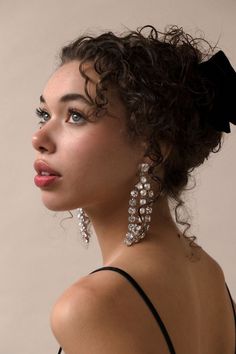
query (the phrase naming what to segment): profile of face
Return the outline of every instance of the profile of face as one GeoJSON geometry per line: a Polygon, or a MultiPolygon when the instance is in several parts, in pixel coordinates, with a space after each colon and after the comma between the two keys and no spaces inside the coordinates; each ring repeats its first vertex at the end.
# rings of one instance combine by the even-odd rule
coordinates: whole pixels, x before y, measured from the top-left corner
{"type": "MultiPolygon", "coordinates": [[[[32,140],[36,152],[35,169],[39,172],[34,181],[41,188],[43,204],[49,209],[57,211],[72,210],[80,207],[85,208],[90,208],[102,206],[114,207],[129,197],[129,192],[137,180],[138,165],[143,162],[144,150],[144,143],[131,143],[126,134],[126,110],[114,89],[108,89],[108,104],[105,113],[100,117],[93,119],[94,109],[84,90],[85,80],[80,74],[78,61],[71,61],[58,68],[52,75],[44,88],[38,112],[40,116],[40,129],[34,133],[32,140]],[[48,172],[58,175],[56,177],[47,177],[48,172]]],[[[90,97],[95,97],[95,83],[100,79],[90,63],[86,68],[86,74],[91,78],[88,87],[90,97]]]]}

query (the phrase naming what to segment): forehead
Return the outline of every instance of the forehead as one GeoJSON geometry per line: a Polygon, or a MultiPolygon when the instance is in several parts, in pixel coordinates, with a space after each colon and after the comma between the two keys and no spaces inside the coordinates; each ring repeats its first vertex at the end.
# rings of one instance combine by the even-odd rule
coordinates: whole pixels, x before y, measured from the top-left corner
{"type": "MultiPolygon", "coordinates": [[[[68,63],[64,64],[55,71],[49,79],[45,86],[43,94],[44,97],[51,95],[61,97],[69,92],[73,92],[84,93],[84,89],[85,81],[84,77],[81,75],[79,68],[80,62],[76,60],[77,61],[72,61],[68,63]]],[[[89,83],[88,88],[91,89],[99,79],[98,75],[94,70],[92,64],[87,63],[83,65],[83,71],[90,79],[89,83]]]]}
{"type": "MultiPolygon", "coordinates": [[[[55,71],[49,79],[45,86],[42,96],[45,101],[49,106],[56,108],[59,103],[60,106],[66,104],[61,101],[61,97],[73,94],[81,94],[86,100],[88,97],[85,91],[85,78],[81,75],[79,67],[80,61],[76,60],[64,64],[55,71]]],[[[116,88],[110,86],[106,93],[106,96],[108,100],[108,104],[106,105],[106,109],[109,114],[109,116],[118,118],[124,120],[127,118],[127,111],[125,106],[120,98],[116,88]]],[[[86,86],[89,96],[94,99],[96,95],[96,84],[100,79],[99,75],[96,72],[93,67],[93,63],[84,63],[82,67],[83,72],[90,78],[86,86]]],[[[88,99],[89,106],[91,101],[88,99]]]]}

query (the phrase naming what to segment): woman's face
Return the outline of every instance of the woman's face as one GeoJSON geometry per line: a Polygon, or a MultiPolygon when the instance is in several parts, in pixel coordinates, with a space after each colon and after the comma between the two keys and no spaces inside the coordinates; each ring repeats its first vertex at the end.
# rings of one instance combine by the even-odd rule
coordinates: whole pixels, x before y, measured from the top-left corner
{"type": "MultiPolygon", "coordinates": [[[[125,126],[126,110],[114,90],[107,93],[109,101],[106,114],[96,120],[86,120],[93,110],[84,90],[84,79],[80,74],[78,61],[72,61],[63,65],[51,76],[44,89],[40,100],[41,128],[33,136],[33,146],[36,150],[36,168],[38,175],[35,180],[42,192],[43,202],[47,208],[55,211],[75,209],[79,207],[91,207],[101,205],[110,205],[114,207],[129,197],[129,193],[137,179],[138,164],[143,161],[144,145],[140,143],[132,143],[127,139],[125,126]],[[56,170],[57,177],[41,176],[47,172],[51,172],[56,170]]],[[[90,95],[94,98],[95,92],[95,83],[99,78],[89,63],[85,69],[87,75],[92,79],[88,87],[90,95]]]]}

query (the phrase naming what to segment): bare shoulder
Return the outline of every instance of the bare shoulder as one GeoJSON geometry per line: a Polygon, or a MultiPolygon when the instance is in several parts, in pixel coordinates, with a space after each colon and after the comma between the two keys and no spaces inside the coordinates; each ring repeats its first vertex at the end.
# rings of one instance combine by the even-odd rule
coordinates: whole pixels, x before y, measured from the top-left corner
{"type": "MultiPolygon", "coordinates": [[[[211,276],[212,282],[216,282],[214,283],[218,284],[219,290],[222,290],[222,294],[224,294],[227,299],[228,300],[229,300],[228,293],[225,285],[227,284],[227,281],[226,281],[224,272],[221,266],[214,258],[204,251],[203,252],[205,260],[206,258],[207,265],[206,269],[210,276],[211,276]]],[[[236,312],[236,305],[234,300],[233,302],[235,310],[236,312]]]]}
{"type": "Polygon", "coordinates": [[[224,278],[224,273],[222,268],[219,262],[212,256],[208,254],[208,260],[209,264],[213,267],[211,268],[214,268],[216,273],[217,274],[222,277],[224,278]]]}
{"type": "Polygon", "coordinates": [[[213,258],[210,254],[208,254],[205,250],[201,249],[201,259],[203,266],[205,269],[207,271],[217,280],[223,284],[225,281],[224,271],[223,270],[221,266],[217,261],[217,260],[213,258]]]}
{"type": "Polygon", "coordinates": [[[119,298],[118,294],[121,290],[122,285],[119,282],[119,278],[112,272],[99,272],[82,278],[65,291],[55,304],[52,310],[50,318],[52,331],[66,354],[78,354],[91,352],[95,354],[100,353],[107,354],[105,353],[123,354],[129,347],[131,352],[139,353],[139,350],[129,334],[125,329],[123,316],[124,312],[119,304],[119,298]]]}

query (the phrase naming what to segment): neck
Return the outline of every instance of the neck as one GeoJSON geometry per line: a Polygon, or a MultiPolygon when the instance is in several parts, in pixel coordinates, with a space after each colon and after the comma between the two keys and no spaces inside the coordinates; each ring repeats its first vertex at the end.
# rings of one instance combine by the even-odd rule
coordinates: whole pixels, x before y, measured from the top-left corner
{"type": "Polygon", "coordinates": [[[123,198],[121,198],[122,202],[115,204],[115,208],[110,205],[100,205],[96,207],[87,209],[85,211],[88,215],[94,228],[98,240],[102,255],[104,265],[111,264],[116,259],[124,253],[130,252],[130,254],[135,250],[140,249],[141,245],[145,243],[151,246],[159,243],[167,237],[167,235],[173,234],[177,235],[178,231],[170,213],[168,202],[166,197],[160,197],[157,202],[153,205],[152,220],[148,231],[144,239],[139,242],[140,245],[136,244],[129,247],[123,243],[128,227],[128,199],[125,204],[123,198]]]}

